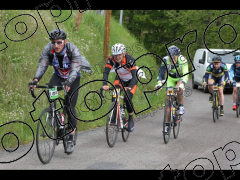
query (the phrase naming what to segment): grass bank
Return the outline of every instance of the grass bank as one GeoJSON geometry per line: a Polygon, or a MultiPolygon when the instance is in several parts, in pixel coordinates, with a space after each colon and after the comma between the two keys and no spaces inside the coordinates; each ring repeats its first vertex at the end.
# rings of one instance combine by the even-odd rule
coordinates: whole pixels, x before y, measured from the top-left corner
{"type": "MultiPolygon", "coordinates": [[[[0,10],[0,33],[4,31],[5,25],[13,18],[22,14],[27,14],[14,19],[8,24],[6,30],[8,38],[2,33],[0,35],[0,39],[6,43],[8,48],[0,52],[0,107],[1,111],[0,116],[0,137],[9,132],[14,132],[18,137],[21,145],[32,141],[32,133],[28,126],[25,126],[19,123],[15,123],[5,124],[16,120],[25,122],[36,132],[37,123],[32,121],[29,112],[33,110],[32,104],[34,100],[28,93],[28,84],[34,76],[37,69],[39,57],[45,45],[49,42],[48,35],[40,18],[37,11],[32,10],[26,11],[21,10],[17,11],[13,10],[0,10]],[[26,38],[32,34],[32,36],[25,40],[16,42],[7,39],[21,40],[26,38]],[[26,27],[23,23],[17,23],[20,21],[25,22],[27,26],[27,32],[24,34],[26,27]],[[15,31],[16,26],[18,32],[23,33],[21,35],[15,31]]],[[[94,11],[84,12],[81,24],[78,32],[74,31],[74,22],[76,11],[73,11],[72,16],[64,22],[58,24],[60,28],[64,29],[68,35],[67,40],[77,46],[81,52],[91,64],[93,70],[93,74],[82,73],[82,77],[80,82],[80,86],[84,85],[80,90],[79,96],[77,104],[78,117],[83,120],[88,121],[95,119],[107,113],[109,107],[111,102],[109,93],[106,97],[103,101],[102,107],[95,111],[88,110],[84,105],[84,98],[88,92],[98,90],[102,86],[102,82],[98,81],[92,82],[95,80],[101,80],[102,76],[104,63],[103,56],[103,46],[105,18],[100,15],[96,15],[94,11]]],[[[150,82],[142,86],[140,82],[133,100],[135,110],[137,113],[149,107],[148,101],[153,107],[149,112],[160,106],[163,101],[163,91],[157,96],[147,93],[148,102],[143,92],[153,90],[156,83],[156,79],[158,71],[158,66],[154,55],[143,55],[149,52],[136,39],[132,37],[128,31],[112,18],[111,21],[110,47],[116,43],[123,43],[127,47],[127,51],[137,60],[136,63],[138,67],[146,66],[142,69],[149,79],[141,79],[143,83],[150,82]],[[150,81],[151,76],[149,71],[146,67],[150,68],[152,75],[152,80],[150,81]]],[[[105,125],[106,116],[94,122],[78,122],[78,129],[81,131],[105,125]]],[[[35,103],[36,111],[33,118],[37,119],[43,109],[48,106],[47,98],[45,96],[35,103]]],[[[48,11],[41,11],[42,18],[50,31],[56,27],[53,19],[48,11]]],[[[91,108],[95,109],[99,107],[100,99],[95,93],[91,93],[86,98],[91,108]]],[[[54,69],[50,66],[39,83],[40,84],[45,84],[49,82],[54,69]]],[[[10,135],[4,138],[4,142],[5,147],[13,147],[17,144],[13,137],[10,135]]],[[[69,11],[62,11],[61,18],[69,17],[69,11]]],[[[111,73],[108,80],[113,83],[116,73],[111,73]]],[[[38,95],[43,91],[39,89],[34,92],[38,95]]],[[[60,96],[64,95],[61,91],[60,96]]]]}

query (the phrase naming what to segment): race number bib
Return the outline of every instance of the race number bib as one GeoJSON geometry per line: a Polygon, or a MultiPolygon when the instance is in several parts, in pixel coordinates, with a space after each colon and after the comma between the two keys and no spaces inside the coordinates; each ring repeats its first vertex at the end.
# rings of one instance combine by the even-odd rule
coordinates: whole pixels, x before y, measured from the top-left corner
{"type": "Polygon", "coordinates": [[[49,95],[51,100],[56,99],[58,98],[58,94],[57,87],[49,89],[49,95]]]}

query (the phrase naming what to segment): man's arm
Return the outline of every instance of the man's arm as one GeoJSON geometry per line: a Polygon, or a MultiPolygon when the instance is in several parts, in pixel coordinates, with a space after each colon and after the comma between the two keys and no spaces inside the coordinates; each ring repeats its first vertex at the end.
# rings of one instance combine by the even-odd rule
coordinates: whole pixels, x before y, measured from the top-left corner
{"type": "Polygon", "coordinates": [[[44,48],[39,59],[38,68],[36,73],[34,77],[34,79],[38,79],[39,82],[40,80],[46,71],[48,67],[49,63],[49,59],[48,52],[49,52],[51,47],[51,43],[48,43],[44,48]]]}
{"type": "Polygon", "coordinates": [[[186,59],[184,58],[185,59],[180,61],[182,61],[182,74],[185,76],[182,77],[182,81],[185,85],[187,83],[189,74],[186,73],[190,72],[188,70],[188,63],[186,59]],[[183,74],[188,74],[186,75],[183,74]]]}
{"type": "Polygon", "coordinates": [[[225,77],[224,75],[224,80],[225,84],[226,84],[229,78],[229,74],[228,69],[226,63],[223,67],[224,73],[225,77]]]}
{"type": "Polygon", "coordinates": [[[103,75],[103,80],[104,80],[106,81],[103,81],[103,86],[107,86],[107,84],[106,79],[107,81],[108,79],[109,73],[113,66],[113,61],[112,63],[113,56],[110,56],[108,59],[106,64],[105,67],[103,75]]]}
{"type": "Polygon", "coordinates": [[[69,76],[67,80],[70,83],[75,82],[73,81],[77,78],[81,68],[81,62],[84,57],[81,55],[80,51],[75,45],[71,44],[70,48],[71,54],[72,52],[71,68],[70,73],[69,71],[69,76]]]}
{"type": "Polygon", "coordinates": [[[206,71],[204,77],[204,82],[206,82],[207,84],[209,75],[212,71],[212,68],[210,67],[211,63],[206,69],[206,71]]]}
{"type": "Polygon", "coordinates": [[[230,69],[230,74],[229,79],[230,81],[234,79],[233,78],[234,69],[233,64],[230,69]]]}
{"type": "Polygon", "coordinates": [[[162,81],[164,78],[164,74],[166,70],[164,62],[166,63],[166,61],[167,61],[165,57],[163,59],[164,63],[163,61],[162,63],[159,70],[159,74],[157,78],[157,81],[162,81]]]}

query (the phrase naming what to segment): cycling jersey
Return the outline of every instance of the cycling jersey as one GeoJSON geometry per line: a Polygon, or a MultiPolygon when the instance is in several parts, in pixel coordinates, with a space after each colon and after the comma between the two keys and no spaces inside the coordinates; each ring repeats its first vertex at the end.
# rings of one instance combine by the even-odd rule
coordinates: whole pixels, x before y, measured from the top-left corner
{"type": "MultiPolygon", "coordinates": [[[[114,57],[112,54],[108,59],[105,68],[104,75],[103,73],[103,78],[104,80],[108,80],[108,76],[110,71],[112,68],[115,69],[121,66],[125,65],[129,63],[133,66],[132,67],[128,65],[117,69],[117,72],[119,76],[119,78],[125,82],[127,82],[131,80],[128,87],[133,88],[134,85],[137,85],[137,80],[136,73],[137,67],[135,63],[133,63],[135,60],[132,56],[126,53],[126,56],[124,57],[121,65],[115,61],[114,57]]],[[[107,82],[105,81],[103,81],[103,85],[107,85],[107,82]]],[[[116,80],[119,80],[117,76],[116,75],[116,80]]]]}
{"type": "Polygon", "coordinates": [[[230,67],[230,71],[229,80],[233,80],[233,76],[236,77],[240,77],[240,67],[238,68],[235,63],[230,67]]]}
{"type": "MultiPolygon", "coordinates": [[[[184,56],[180,55],[178,58],[176,64],[175,62],[175,66],[172,64],[171,63],[170,58],[167,56],[166,55],[163,59],[164,62],[166,62],[168,71],[169,77],[172,77],[167,80],[170,81],[172,80],[170,79],[175,79],[182,80],[183,83],[186,84],[188,80],[188,64],[187,61],[184,56]],[[179,73],[180,76],[182,76],[184,77],[179,77],[178,74],[179,73]],[[177,71],[175,68],[176,65],[177,71]],[[178,69],[178,73],[177,72],[178,69]],[[185,75],[186,73],[187,75],[185,75]],[[185,76],[183,76],[184,74],[185,76]]],[[[164,63],[162,63],[159,71],[159,75],[157,79],[157,81],[160,81],[164,79],[164,75],[166,68],[164,63]]]]}
{"type": "Polygon", "coordinates": [[[60,54],[58,52],[57,55],[54,51],[53,46],[50,41],[44,48],[39,59],[38,69],[34,78],[38,79],[38,81],[42,78],[43,74],[47,71],[48,65],[52,65],[53,66],[55,71],[54,73],[65,79],[69,82],[72,83],[76,78],[80,76],[80,70],[85,71],[89,73],[91,73],[91,67],[89,63],[86,59],[86,58],[82,56],[78,48],[73,44],[68,42],[63,50],[60,54]],[[63,58],[62,63],[62,68],[59,64],[59,58],[58,60],[59,55],[61,56],[62,54],[63,58]]]}
{"type": "MultiPolygon", "coordinates": [[[[64,79],[67,79],[69,77],[69,73],[71,69],[71,63],[67,56],[66,50],[65,50],[62,60],[62,67],[60,66],[60,62],[56,54],[53,49],[51,52],[52,54],[53,52],[54,58],[53,56],[52,64],[55,70],[54,73],[55,74],[59,76],[64,79]]],[[[81,73],[79,71],[78,73],[78,77],[80,77],[81,73]]]]}
{"type": "Polygon", "coordinates": [[[206,82],[209,80],[207,79],[213,78],[215,79],[220,77],[224,77],[223,80],[225,83],[226,84],[227,79],[228,81],[229,75],[228,70],[226,64],[223,62],[221,62],[221,64],[219,68],[217,70],[214,66],[213,63],[210,63],[207,68],[204,76],[204,82],[206,82]]]}

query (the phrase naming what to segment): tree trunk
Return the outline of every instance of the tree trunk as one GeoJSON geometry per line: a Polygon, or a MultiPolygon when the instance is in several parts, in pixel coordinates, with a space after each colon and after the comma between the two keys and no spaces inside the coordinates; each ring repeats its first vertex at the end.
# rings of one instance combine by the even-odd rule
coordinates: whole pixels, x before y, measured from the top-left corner
{"type": "Polygon", "coordinates": [[[76,15],[76,18],[75,18],[75,28],[74,27],[75,31],[78,31],[79,30],[79,26],[83,15],[83,10],[80,10],[80,12],[78,10],[76,15]],[[81,13],[80,13],[81,12],[81,13]]]}

